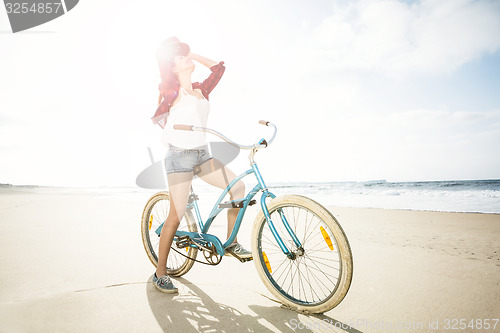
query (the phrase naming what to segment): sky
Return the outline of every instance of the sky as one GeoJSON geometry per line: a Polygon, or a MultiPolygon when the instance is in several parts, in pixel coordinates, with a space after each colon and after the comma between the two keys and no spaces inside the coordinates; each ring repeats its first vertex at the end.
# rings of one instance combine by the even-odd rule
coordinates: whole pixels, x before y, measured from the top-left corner
{"type": "MultiPolygon", "coordinates": [[[[500,2],[493,0],[429,0],[411,1],[389,0],[310,0],[245,1],[241,0],[149,0],[140,2],[121,0],[97,1],[86,0],[58,19],[23,32],[11,33],[5,9],[0,7],[0,183],[58,186],[134,186],[137,175],[151,163],[146,147],[151,147],[156,160],[164,158],[165,150],[160,141],[161,128],[151,122],[157,103],[159,76],[154,52],[163,39],[176,36],[190,45],[192,51],[226,64],[224,77],[210,96],[211,110],[208,126],[243,144],[251,144],[271,134],[270,129],[258,124],[262,118],[278,125],[278,134],[272,146],[258,152],[256,159],[267,182],[314,182],[386,180],[393,181],[500,179],[500,2]]],[[[243,152],[230,166],[237,174],[248,168],[247,153],[243,152]]],[[[203,80],[210,72],[200,65],[195,69],[194,80],[203,80]]]]}

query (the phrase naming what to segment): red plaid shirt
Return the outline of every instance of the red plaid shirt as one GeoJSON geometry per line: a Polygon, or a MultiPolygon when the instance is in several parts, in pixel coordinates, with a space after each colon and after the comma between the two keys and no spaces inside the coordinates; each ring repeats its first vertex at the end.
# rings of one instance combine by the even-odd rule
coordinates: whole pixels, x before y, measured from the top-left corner
{"type": "MultiPolygon", "coordinates": [[[[179,92],[179,85],[178,81],[174,87],[163,87],[160,83],[159,88],[162,97],[162,101],[159,105],[152,119],[154,123],[160,125],[163,129],[166,124],[169,112],[172,104],[178,96],[179,92]]],[[[218,83],[225,70],[224,62],[220,62],[219,64],[215,65],[210,68],[212,72],[207,79],[202,82],[196,82],[192,84],[193,89],[200,89],[203,95],[208,101],[209,95],[218,83]]]]}

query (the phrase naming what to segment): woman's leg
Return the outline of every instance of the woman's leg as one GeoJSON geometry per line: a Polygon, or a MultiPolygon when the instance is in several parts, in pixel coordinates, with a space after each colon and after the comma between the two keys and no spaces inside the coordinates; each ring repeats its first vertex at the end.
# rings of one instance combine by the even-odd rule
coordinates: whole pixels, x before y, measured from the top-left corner
{"type": "MultiPolygon", "coordinates": [[[[200,166],[200,171],[197,176],[209,184],[222,189],[226,188],[228,184],[236,178],[236,176],[232,171],[217,160],[212,158],[200,166]]],[[[229,193],[232,200],[240,199],[245,196],[245,184],[240,180],[234,186],[229,193]]],[[[234,227],[239,210],[239,208],[230,208],[227,213],[228,219],[228,226],[227,237],[229,237],[234,227]]],[[[237,242],[236,238],[233,242],[237,242]]]]}
{"type": "Polygon", "coordinates": [[[167,175],[169,187],[170,205],[170,210],[160,235],[158,255],[158,263],[156,272],[157,278],[166,275],[166,265],[169,251],[179,224],[183,217],[186,209],[190,189],[193,176],[193,172],[183,172],[181,173],[171,173],[167,175]]]}

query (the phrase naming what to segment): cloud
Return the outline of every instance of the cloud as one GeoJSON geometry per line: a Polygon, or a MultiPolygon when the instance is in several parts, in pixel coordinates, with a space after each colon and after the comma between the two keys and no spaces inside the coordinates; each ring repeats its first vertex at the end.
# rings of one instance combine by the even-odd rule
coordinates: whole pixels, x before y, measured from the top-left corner
{"type": "Polygon", "coordinates": [[[320,23],[312,32],[311,47],[321,54],[322,66],[334,70],[344,69],[372,71],[395,76],[404,76],[415,73],[438,74],[451,72],[468,62],[479,58],[485,54],[497,52],[500,48],[500,40],[497,35],[500,30],[500,1],[448,0],[424,0],[409,4],[394,0],[361,0],[334,5],[333,13],[320,23]]]}
{"type": "MultiPolygon", "coordinates": [[[[274,160],[290,161],[298,156],[286,169],[272,170],[273,174],[267,177],[274,180],[286,181],[299,175],[301,180],[311,181],[384,179],[406,181],[448,179],[484,179],[497,177],[500,164],[500,158],[496,153],[496,142],[500,142],[500,109],[478,112],[452,111],[444,109],[425,109],[421,108],[383,114],[378,113],[366,114],[335,114],[326,119],[307,114],[296,127],[282,126],[275,145],[271,148],[274,160]],[[300,140],[295,139],[299,134],[300,140]]],[[[262,165],[275,162],[270,158],[262,160],[262,165]]]]}

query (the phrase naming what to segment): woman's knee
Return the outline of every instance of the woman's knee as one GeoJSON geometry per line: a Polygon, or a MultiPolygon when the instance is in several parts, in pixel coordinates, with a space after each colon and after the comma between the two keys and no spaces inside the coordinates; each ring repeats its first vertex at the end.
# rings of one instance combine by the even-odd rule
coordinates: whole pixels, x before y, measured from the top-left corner
{"type": "Polygon", "coordinates": [[[169,225],[168,226],[177,228],[179,225],[182,218],[182,216],[178,216],[176,212],[174,212],[170,211],[169,216],[168,214],[167,218],[165,222],[165,225],[169,225]]]}

